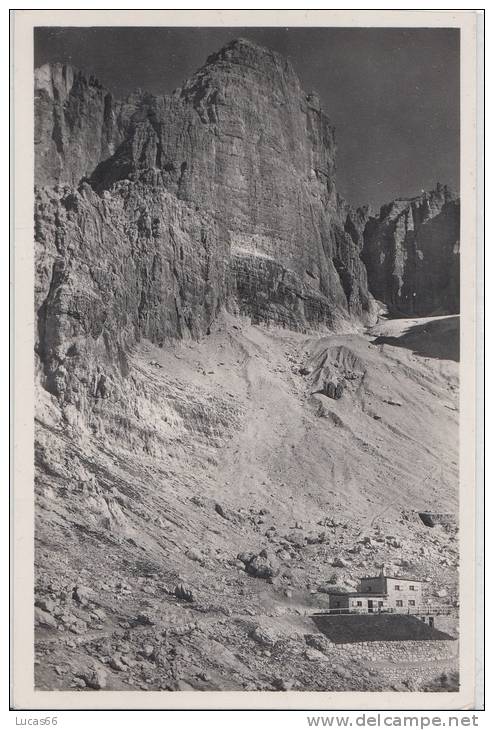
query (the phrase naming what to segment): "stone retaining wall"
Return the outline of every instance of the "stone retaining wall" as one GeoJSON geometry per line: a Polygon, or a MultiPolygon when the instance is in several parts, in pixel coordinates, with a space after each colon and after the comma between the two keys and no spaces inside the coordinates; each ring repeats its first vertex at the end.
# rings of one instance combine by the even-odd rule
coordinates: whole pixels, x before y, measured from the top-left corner
{"type": "Polygon", "coordinates": [[[453,677],[458,671],[458,641],[415,641],[393,642],[366,642],[359,644],[333,645],[331,651],[334,657],[341,656],[364,664],[372,676],[379,678],[383,688],[401,690],[405,687],[412,691],[423,691],[428,688],[448,690],[458,681],[453,677]]]}
{"type": "Polygon", "coordinates": [[[338,653],[350,658],[369,660],[374,662],[387,661],[399,663],[406,662],[423,662],[428,663],[455,659],[458,655],[458,641],[417,641],[365,642],[350,644],[331,645],[331,652],[338,653]]]}

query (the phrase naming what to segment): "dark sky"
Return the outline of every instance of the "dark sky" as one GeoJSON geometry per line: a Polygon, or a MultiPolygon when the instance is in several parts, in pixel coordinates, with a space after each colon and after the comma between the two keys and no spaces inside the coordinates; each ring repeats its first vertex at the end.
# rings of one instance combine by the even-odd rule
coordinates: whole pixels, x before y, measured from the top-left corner
{"type": "Polygon", "coordinates": [[[140,88],[162,94],[171,92],[203,64],[207,56],[235,37],[249,38],[290,58],[306,91],[318,90],[325,111],[336,128],[338,146],[337,183],[339,192],[354,205],[369,203],[376,207],[397,197],[415,195],[423,189],[430,189],[439,181],[459,190],[459,31],[455,29],[308,28],[35,28],[35,66],[51,61],[69,63],[93,74],[118,97],[140,88]]]}

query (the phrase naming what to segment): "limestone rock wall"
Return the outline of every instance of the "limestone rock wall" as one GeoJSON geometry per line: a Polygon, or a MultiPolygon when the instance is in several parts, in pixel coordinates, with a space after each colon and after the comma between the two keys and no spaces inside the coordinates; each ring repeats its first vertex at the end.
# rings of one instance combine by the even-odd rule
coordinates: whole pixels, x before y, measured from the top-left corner
{"type": "Polygon", "coordinates": [[[460,200],[445,187],[438,184],[435,190],[412,199],[398,199],[381,208],[379,216],[369,218],[363,232],[362,258],[365,263],[369,280],[369,288],[375,297],[389,306],[392,311],[407,315],[453,314],[459,312],[460,272],[460,200]]]}
{"type": "Polygon", "coordinates": [[[60,64],[47,64],[35,70],[34,81],[35,170],[35,182],[39,185],[52,185],[59,182],[77,185],[83,176],[89,176],[101,160],[111,156],[123,139],[123,123],[120,113],[120,105],[113,97],[94,77],[85,75],[69,66],[60,64]]]}
{"type": "Polygon", "coordinates": [[[209,57],[204,66],[170,96],[155,96],[140,91],[119,102],[93,78],[61,64],[39,68],[35,74],[35,148],[38,351],[52,389],[57,390],[56,375],[72,345],[81,351],[88,343],[104,352],[146,337],[159,344],[169,338],[204,336],[222,308],[258,321],[301,330],[316,328],[335,330],[374,320],[377,308],[373,295],[401,313],[425,314],[436,310],[457,311],[459,283],[459,202],[443,187],[415,199],[394,201],[373,218],[366,207],[353,211],[336,192],[336,137],[315,93],[305,94],[289,60],[240,38],[209,57]]]}
{"type": "MultiPolygon", "coordinates": [[[[65,66],[44,67],[36,73],[36,182],[41,186],[68,183],[74,187],[85,176],[99,196],[120,197],[118,185],[123,181],[139,184],[143,203],[157,195],[166,207],[172,199],[183,201],[198,212],[212,216],[229,240],[226,290],[217,293],[220,301],[230,310],[251,316],[254,321],[270,322],[297,329],[316,327],[333,328],[348,320],[372,321],[375,311],[374,299],[369,295],[365,267],[360,256],[361,245],[344,229],[347,210],[335,191],[335,134],[315,94],[305,95],[290,63],[275,53],[240,38],[210,57],[200,70],[171,96],[158,97],[139,92],[119,103],[95,81],[65,66]]],[[[181,337],[184,329],[176,323],[174,336],[181,337]]],[[[167,335],[175,316],[172,311],[167,320],[167,335]]],[[[170,302],[167,292],[163,293],[163,307],[170,302]]],[[[201,335],[205,329],[191,327],[194,332],[201,335]]]]}
{"type": "Polygon", "coordinates": [[[97,361],[117,370],[123,376],[127,376],[126,349],[144,337],[160,345],[175,337],[196,337],[206,333],[227,297],[228,234],[221,225],[203,211],[199,212],[162,189],[151,189],[146,185],[126,181],[113,186],[112,194],[97,195],[87,183],[82,183],[77,191],[69,187],[42,188],[37,191],[35,213],[36,247],[36,296],[37,334],[36,349],[49,390],[68,401],[76,400],[78,391],[88,389],[87,374],[97,361]]]}

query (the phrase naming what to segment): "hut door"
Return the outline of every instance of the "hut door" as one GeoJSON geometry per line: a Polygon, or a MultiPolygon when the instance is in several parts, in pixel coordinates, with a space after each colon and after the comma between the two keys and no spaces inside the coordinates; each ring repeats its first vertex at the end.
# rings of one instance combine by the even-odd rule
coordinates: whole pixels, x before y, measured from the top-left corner
{"type": "Polygon", "coordinates": [[[371,613],[374,611],[374,604],[373,600],[368,600],[368,612],[371,613]]]}

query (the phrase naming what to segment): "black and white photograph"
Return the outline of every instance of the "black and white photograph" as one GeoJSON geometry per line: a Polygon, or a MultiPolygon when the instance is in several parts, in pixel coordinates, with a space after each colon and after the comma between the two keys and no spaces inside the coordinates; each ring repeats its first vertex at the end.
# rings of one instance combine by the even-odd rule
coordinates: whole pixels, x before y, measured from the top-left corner
{"type": "Polygon", "coordinates": [[[141,25],[135,10],[135,25],[34,24],[32,73],[34,197],[32,243],[34,274],[34,591],[34,691],[96,696],[109,692],[158,693],[166,699],[181,693],[270,693],[385,693],[444,696],[460,693],[461,530],[460,485],[460,323],[464,303],[460,280],[464,243],[461,178],[461,28],[391,25],[315,27],[141,25]]]}

